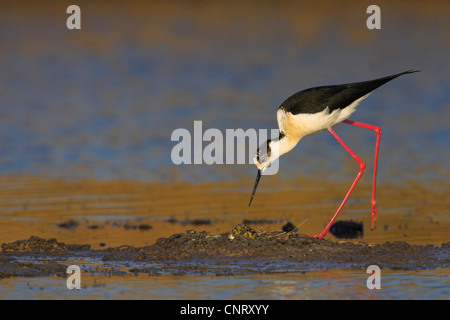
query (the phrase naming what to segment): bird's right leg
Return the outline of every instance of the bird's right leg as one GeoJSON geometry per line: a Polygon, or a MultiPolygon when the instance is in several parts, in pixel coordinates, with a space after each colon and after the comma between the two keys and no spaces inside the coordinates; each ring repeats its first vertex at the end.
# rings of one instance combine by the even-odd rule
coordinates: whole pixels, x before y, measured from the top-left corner
{"type": "Polygon", "coordinates": [[[321,239],[325,236],[333,223],[342,209],[347,200],[352,192],[356,186],[361,177],[364,172],[366,166],[364,162],[352,151],[334,131],[333,129],[329,128],[329,131],[336,139],[350,154],[359,164],[359,171],[355,179],[350,188],[336,212],[329,223],[323,231],[320,234],[313,236],[321,239]]]}
{"type": "Polygon", "coordinates": [[[360,127],[368,129],[375,131],[377,137],[376,140],[375,152],[374,163],[373,182],[372,195],[371,203],[372,219],[372,223],[371,228],[374,229],[377,216],[377,206],[375,196],[376,198],[376,186],[377,168],[379,148],[381,135],[381,128],[377,126],[358,122],[349,120],[344,120],[343,122],[351,125],[360,127]]]}

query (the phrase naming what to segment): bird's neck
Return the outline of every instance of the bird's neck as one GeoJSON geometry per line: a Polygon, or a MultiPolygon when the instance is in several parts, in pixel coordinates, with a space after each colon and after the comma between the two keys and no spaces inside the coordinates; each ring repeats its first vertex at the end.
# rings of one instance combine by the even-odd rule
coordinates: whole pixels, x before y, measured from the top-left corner
{"type": "Polygon", "coordinates": [[[271,146],[272,152],[275,152],[278,156],[279,157],[293,149],[298,143],[301,139],[295,139],[289,138],[285,136],[279,140],[272,141],[271,146]]]}

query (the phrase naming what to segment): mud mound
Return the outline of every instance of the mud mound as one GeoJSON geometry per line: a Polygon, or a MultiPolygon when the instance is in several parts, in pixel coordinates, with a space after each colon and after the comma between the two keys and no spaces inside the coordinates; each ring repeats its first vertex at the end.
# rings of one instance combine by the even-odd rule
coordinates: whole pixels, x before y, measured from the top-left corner
{"type": "Polygon", "coordinates": [[[433,268],[439,266],[449,266],[449,248],[448,243],[439,247],[429,245],[425,246],[410,245],[404,242],[389,242],[372,246],[364,242],[354,243],[348,242],[340,243],[327,240],[320,240],[296,233],[268,233],[251,231],[243,227],[235,228],[232,232],[218,235],[213,235],[206,232],[188,231],[184,233],[175,234],[168,238],[160,238],[154,245],[144,248],[145,253],[157,259],[176,259],[199,258],[207,259],[233,257],[257,259],[289,259],[299,261],[321,261],[325,260],[345,264],[358,266],[374,264],[383,265],[387,268],[403,269],[418,268],[433,268]],[[243,232],[240,236],[235,229],[239,229],[243,232]]]}
{"type": "Polygon", "coordinates": [[[293,233],[270,233],[258,232],[247,226],[243,225],[238,225],[229,233],[225,233],[217,235],[211,234],[207,232],[198,232],[189,230],[184,233],[175,234],[167,238],[159,238],[154,245],[145,248],[145,252],[159,258],[168,258],[172,259],[193,257],[198,258],[250,257],[255,258],[269,257],[273,258],[288,257],[302,253],[316,246],[320,247],[333,245],[333,242],[326,240],[319,240],[304,235],[293,233]]]}
{"type": "Polygon", "coordinates": [[[86,250],[90,249],[90,245],[67,245],[52,238],[47,240],[36,236],[32,236],[27,240],[20,240],[10,243],[3,243],[1,246],[3,253],[11,252],[34,253],[46,252],[55,254],[60,253],[65,253],[69,250],[75,251],[80,250],[86,250]]]}
{"type": "Polygon", "coordinates": [[[341,243],[328,240],[319,240],[294,232],[271,232],[257,231],[243,224],[235,226],[230,232],[219,234],[212,234],[204,231],[198,232],[190,230],[157,240],[153,245],[142,247],[124,246],[95,250],[88,245],[65,244],[54,239],[44,239],[33,236],[29,239],[2,244],[0,258],[0,277],[13,276],[32,276],[65,275],[66,257],[71,264],[84,264],[83,272],[106,274],[116,273],[129,274],[143,273],[152,275],[205,274],[228,274],[233,275],[245,273],[302,272],[310,270],[365,268],[373,263],[384,269],[402,269],[406,270],[444,268],[450,268],[450,243],[439,246],[427,245],[423,246],[413,245],[403,242],[389,242],[372,246],[363,242],[355,243],[347,242],[341,243]]]}

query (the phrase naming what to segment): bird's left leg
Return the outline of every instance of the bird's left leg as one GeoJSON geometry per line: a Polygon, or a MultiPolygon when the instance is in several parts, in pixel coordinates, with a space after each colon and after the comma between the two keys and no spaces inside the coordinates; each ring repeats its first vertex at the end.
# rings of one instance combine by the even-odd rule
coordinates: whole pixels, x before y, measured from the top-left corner
{"type": "Polygon", "coordinates": [[[329,128],[329,131],[338,141],[351,155],[358,163],[360,168],[358,173],[355,179],[346,195],[343,200],[341,204],[338,208],[336,212],[329,223],[323,231],[320,234],[313,236],[321,239],[325,236],[338,215],[339,214],[350,195],[356,186],[362,175],[364,171],[366,166],[364,162],[352,151],[334,131],[333,129],[329,128]]]}
{"type": "Polygon", "coordinates": [[[367,124],[353,121],[349,120],[345,120],[342,122],[352,125],[373,130],[376,134],[377,136],[375,150],[374,165],[373,182],[372,197],[371,201],[372,223],[371,228],[374,229],[374,227],[377,215],[377,208],[375,196],[376,194],[376,186],[377,166],[379,149],[381,134],[381,128],[377,126],[367,124]]]}

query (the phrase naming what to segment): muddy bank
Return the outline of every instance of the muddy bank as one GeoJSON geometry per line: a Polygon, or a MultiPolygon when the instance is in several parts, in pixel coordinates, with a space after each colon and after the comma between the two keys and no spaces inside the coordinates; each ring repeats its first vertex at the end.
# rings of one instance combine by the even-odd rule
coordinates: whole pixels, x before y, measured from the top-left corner
{"type": "Polygon", "coordinates": [[[0,277],[23,276],[67,276],[66,269],[69,264],[79,264],[85,273],[97,274],[134,275],[138,274],[161,275],[219,274],[233,275],[253,273],[303,272],[315,270],[344,269],[360,269],[376,263],[383,269],[398,269],[407,270],[445,268],[450,268],[450,243],[445,243],[439,246],[429,245],[413,245],[403,242],[389,242],[373,245],[362,242],[356,243],[314,239],[295,232],[268,232],[256,231],[244,225],[238,225],[229,232],[217,234],[189,230],[183,233],[178,233],[166,238],[160,238],[151,246],[137,247],[125,245],[104,249],[93,249],[88,245],[69,245],[56,240],[34,237],[1,245],[2,251],[0,255],[0,277]]]}

